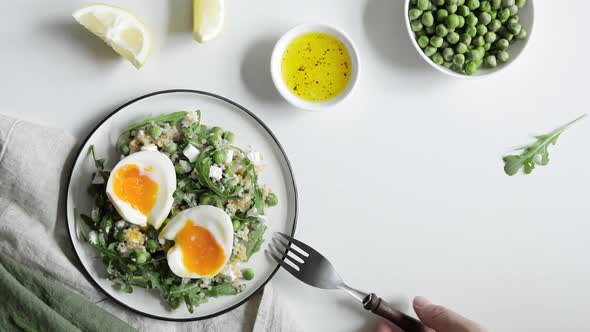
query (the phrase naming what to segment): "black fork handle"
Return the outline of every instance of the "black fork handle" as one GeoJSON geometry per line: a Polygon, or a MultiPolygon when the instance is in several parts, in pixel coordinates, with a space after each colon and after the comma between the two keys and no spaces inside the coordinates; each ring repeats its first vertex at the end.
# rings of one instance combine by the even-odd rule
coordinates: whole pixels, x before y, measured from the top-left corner
{"type": "Polygon", "coordinates": [[[429,330],[418,320],[400,311],[395,309],[389,304],[372,292],[367,297],[363,303],[364,308],[388,320],[406,332],[425,332],[429,330]]]}

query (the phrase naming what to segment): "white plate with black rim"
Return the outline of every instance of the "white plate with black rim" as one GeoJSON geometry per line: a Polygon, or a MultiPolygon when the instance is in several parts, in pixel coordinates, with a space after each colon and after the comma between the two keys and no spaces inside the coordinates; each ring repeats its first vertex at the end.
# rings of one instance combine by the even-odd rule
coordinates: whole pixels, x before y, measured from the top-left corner
{"type": "Polygon", "coordinates": [[[166,320],[181,321],[199,320],[213,317],[232,310],[244,303],[270,280],[278,269],[278,265],[264,254],[270,235],[275,232],[282,232],[293,235],[296,227],[297,209],[297,193],[293,174],[287,157],[279,142],[267,126],[250,111],[236,103],[223,97],[206,92],[193,90],[166,90],[152,93],[132,100],[113,111],[92,130],[79,149],[68,182],[66,205],[68,229],[72,244],[82,266],[96,286],[115,301],[132,310],[149,317],[166,320]],[[244,147],[253,146],[264,155],[265,168],[260,177],[259,183],[268,185],[279,198],[279,204],[268,211],[269,219],[265,242],[259,252],[253,255],[245,266],[253,268],[255,272],[254,280],[246,281],[246,287],[244,291],[234,296],[223,296],[216,298],[210,298],[208,302],[200,305],[190,314],[184,305],[176,309],[170,309],[166,303],[160,300],[159,291],[134,287],[134,292],[129,294],[121,291],[107,278],[106,268],[94,249],[78,233],[74,215],[74,208],[84,213],[88,213],[92,206],[92,200],[87,191],[92,175],[95,170],[92,158],[89,154],[90,146],[94,146],[98,157],[107,159],[107,168],[113,167],[119,157],[115,146],[118,135],[130,124],[149,117],[180,110],[201,110],[204,124],[222,127],[235,133],[235,145],[244,147]]]}

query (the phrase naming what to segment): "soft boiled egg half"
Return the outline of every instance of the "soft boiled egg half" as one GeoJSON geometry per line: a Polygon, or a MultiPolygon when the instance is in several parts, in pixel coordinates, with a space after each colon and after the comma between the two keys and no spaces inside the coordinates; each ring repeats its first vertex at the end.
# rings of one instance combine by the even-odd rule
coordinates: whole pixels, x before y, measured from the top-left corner
{"type": "Polygon", "coordinates": [[[167,261],[171,271],[179,277],[188,278],[209,278],[218,274],[228,261],[233,249],[233,231],[231,219],[228,214],[219,208],[207,205],[202,205],[181,211],[169,221],[159,234],[160,239],[172,240],[176,243],[167,251],[167,261]]]}
{"type": "Polygon", "coordinates": [[[159,151],[141,151],[132,154],[119,161],[110,174],[106,189],[107,196],[123,219],[131,223],[143,226],[150,224],[158,230],[171,210],[173,202],[173,194],[176,188],[176,175],[174,167],[170,159],[159,151]]]}

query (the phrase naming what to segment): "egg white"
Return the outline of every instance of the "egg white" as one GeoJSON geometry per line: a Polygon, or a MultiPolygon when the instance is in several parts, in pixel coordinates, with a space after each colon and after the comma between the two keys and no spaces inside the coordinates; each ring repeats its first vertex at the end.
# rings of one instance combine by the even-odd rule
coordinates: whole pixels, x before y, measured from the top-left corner
{"type": "Polygon", "coordinates": [[[219,273],[227,263],[231,255],[233,248],[234,234],[231,219],[227,213],[221,209],[213,206],[205,205],[195,207],[184,210],[179,213],[172,219],[168,223],[161,231],[159,237],[160,239],[173,240],[186,224],[187,220],[191,220],[193,224],[204,227],[210,232],[217,242],[224,249],[225,260],[221,266],[215,271],[207,275],[203,275],[189,271],[183,263],[182,249],[176,244],[167,251],[167,258],[168,264],[173,273],[180,277],[187,278],[207,278],[212,277],[219,273]]]}
{"type": "Polygon", "coordinates": [[[131,154],[120,161],[112,171],[107,183],[106,192],[107,196],[123,219],[131,223],[142,226],[150,224],[158,230],[167,217],[171,209],[173,202],[173,194],[176,188],[176,175],[173,164],[167,156],[157,151],[142,151],[131,154]],[[155,204],[148,214],[144,215],[141,211],[133,208],[129,203],[122,200],[114,193],[113,183],[115,174],[122,166],[133,164],[138,166],[141,174],[146,175],[158,185],[158,191],[155,204]]]}

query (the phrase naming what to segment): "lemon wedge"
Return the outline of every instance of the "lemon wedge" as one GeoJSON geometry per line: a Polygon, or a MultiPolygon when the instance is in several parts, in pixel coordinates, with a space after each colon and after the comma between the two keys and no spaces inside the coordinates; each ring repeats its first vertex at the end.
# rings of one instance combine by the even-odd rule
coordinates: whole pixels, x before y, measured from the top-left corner
{"type": "Polygon", "coordinates": [[[193,0],[193,37],[197,42],[204,43],[216,38],[220,33],[222,31],[224,19],[224,0],[193,0]]]}
{"type": "Polygon", "coordinates": [[[84,7],[73,13],[73,17],[88,30],[102,39],[118,53],[129,61],[138,69],[142,67],[150,53],[151,39],[149,31],[143,22],[126,10],[118,7],[102,4],[97,4],[84,7]]]}

